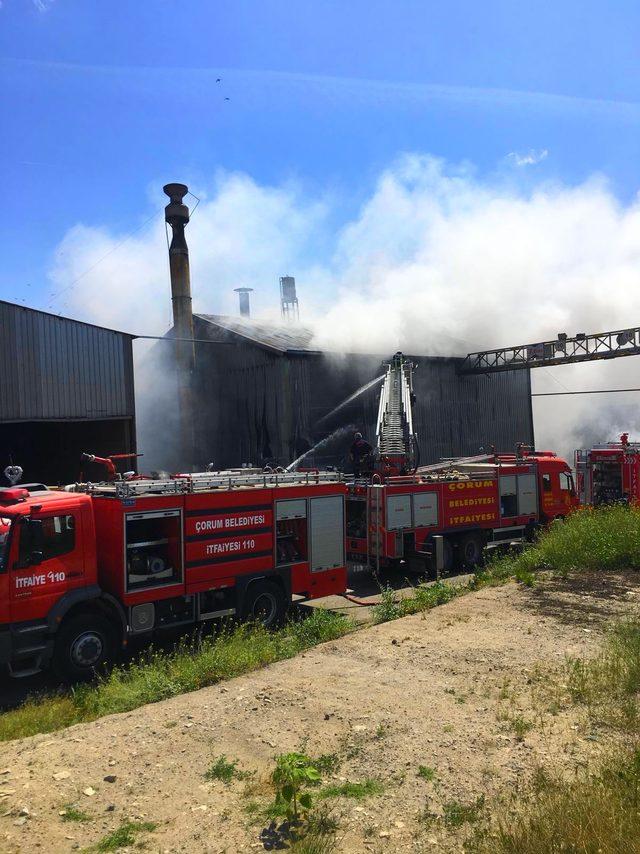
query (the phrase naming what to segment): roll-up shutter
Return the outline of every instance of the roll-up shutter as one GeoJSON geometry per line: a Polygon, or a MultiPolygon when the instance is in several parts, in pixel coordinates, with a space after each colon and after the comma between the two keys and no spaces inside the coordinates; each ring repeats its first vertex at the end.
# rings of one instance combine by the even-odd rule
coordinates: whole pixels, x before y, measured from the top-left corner
{"type": "Polygon", "coordinates": [[[518,493],[519,515],[532,515],[537,513],[537,499],[536,478],[535,474],[520,474],[518,477],[518,493]]]}
{"type": "Polygon", "coordinates": [[[417,493],[412,496],[413,506],[413,524],[414,528],[436,526],[438,523],[438,495],[434,492],[427,492],[423,493],[417,493]]]}
{"type": "Polygon", "coordinates": [[[411,528],[412,519],[411,500],[411,495],[392,495],[387,498],[387,522],[386,526],[387,530],[396,530],[404,528],[411,528]]]}
{"type": "Polygon", "coordinates": [[[310,539],[311,549],[310,560],[311,570],[315,572],[344,566],[344,545],[345,541],[344,518],[344,500],[342,496],[325,496],[310,499],[310,539]]]}
{"type": "Polygon", "coordinates": [[[306,517],[306,499],[292,499],[290,500],[281,500],[276,502],[276,521],[304,518],[306,517]]]}

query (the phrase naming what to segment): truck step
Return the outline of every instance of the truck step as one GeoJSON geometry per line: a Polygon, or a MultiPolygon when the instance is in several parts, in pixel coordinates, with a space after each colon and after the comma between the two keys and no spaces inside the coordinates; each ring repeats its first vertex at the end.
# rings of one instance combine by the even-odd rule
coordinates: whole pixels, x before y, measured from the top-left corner
{"type": "Polygon", "coordinates": [[[26,666],[23,668],[17,669],[16,665],[9,665],[9,672],[11,677],[16,678],[25,678],[42,673],[42,668],[38,665],[26,666]]]}

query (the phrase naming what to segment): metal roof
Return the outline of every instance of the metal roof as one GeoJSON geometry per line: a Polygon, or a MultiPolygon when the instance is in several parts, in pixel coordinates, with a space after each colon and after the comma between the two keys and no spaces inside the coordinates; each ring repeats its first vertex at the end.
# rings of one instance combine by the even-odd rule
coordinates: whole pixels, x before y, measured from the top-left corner
{"type": "Polygon", "coordinates": [[[255,321],[249,318],[203,314],[194,315],[224,332],[239,336],[267,349],[283,353],[298,353],[319,354],[319,349],[310,346],[313,336],[311,329],[295,324],[280,324],[255,321]]]}

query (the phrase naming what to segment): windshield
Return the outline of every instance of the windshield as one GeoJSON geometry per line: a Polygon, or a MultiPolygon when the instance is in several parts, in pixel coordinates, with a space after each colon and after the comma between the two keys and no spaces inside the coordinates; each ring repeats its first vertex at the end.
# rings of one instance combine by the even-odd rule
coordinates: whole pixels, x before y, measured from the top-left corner
{"type": "Polygon", "coordinates": [[[8,557],[8,553],[9,535],[11,520],[7,518],[0,517],[0,572],[5,569],[5,562],[8,557]]]}

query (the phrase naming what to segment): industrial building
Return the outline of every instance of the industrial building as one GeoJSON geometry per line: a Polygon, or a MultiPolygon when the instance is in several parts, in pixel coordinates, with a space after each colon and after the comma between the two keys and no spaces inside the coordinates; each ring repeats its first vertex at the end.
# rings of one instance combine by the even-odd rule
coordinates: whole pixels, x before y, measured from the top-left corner
{"type": "MultiPolygon", "coordinates": [[[[381,373],[381,362],[393,354],[355,355],[321,352],[313,347],[312,332],[298,323],[298,301],[293,276],[280,278],[281,323],[258,322],[250,317],[250,288],[239,287],[240,317],[192,313],[188,253],[184,230],[189,220],[189,209],[182,203],[188,187],[171,183],[164,188],[170,199],[165,215],[173,233],[170,256],[174,327],[167,335],[178,339],[175,345],[165,342],[156,346],[150,359],[151,374],[161,379],[146,384],[144,412],[140,411],[141,431],[140,448],[154,468],[201,468],[210,462],[217,468],[251,465],[286,465],[327,437],[331,437],[303,461],[310,466],[345,465],[353,429],[360,429],[373,440],[380,387],[375,385],[333,414],[332,410],[381,373]],[[177,373],[177,386],[170,387],[169,378],[177,373]]],[[[414,423],[422,462],[431,462],[443,456],[471,455],[491,446],[502,451],[512,450],[518,442],[534,444],[530,371],[512,372],[489,376],[462,376],[457,371],[462,359],[416,355],[414,423]]]]}
{"type": "MultiPolygon", "coordinates": [[[[393,354],[359,355],[323,353],[313,348],[311,332],[303,327],[260,323],[248,319],[196,314],[194,318],[194,338],[217,343],[196,343],[195,393],[201,425],[197,443],[217,467],[250,462],[256,464],[287,464],[338,429],[336,437],[305,460],[305,465],[343,465],[355,427],[374,439],[380,386],[379,382],[327,419],[329,413],[357,390],[380,374],[382,361],[393,354]]],[[[431,462],[443,456],[470,455],[491,444],[503,450],[512,450],[517,442],[534,443],[529,372],[510,372],[489,377],[457,375],[458,359],[416,356],[414,421],[423,462],[431,462]]]]}
{"type": "MultiPolygon", "coordinates": [[[[380,382],[375,384],[333,414],[333,410],[381,373],[381,364],[393,354],[353,355],[321,352],[313,347],[311,331],[299,325],[267,323],[244,317],[193,314],[195,345],[192,394],[197,416],[193,419],[193,466],[199,469],[210,463],[219,468],[253,465],[287,465],[328,436],[328,441],[303,460],[305,466],[349,466],[348,452],[354,429],[362,430],[370,441],[374,440],[380,382]]],[[[432,462],[446,456],[472,455],[492,445],[505,452],[513,449],[518,441],[533,445],[533,419],[529,370],[487,375],[462,376],[457,373],[461,358],[412,356],[417,366],[414,377],[414,421],[422,462],[432,462]]],[[[139,445],[148,467],[172,470],[186,467],[179,444],[172,439],[180,426],[175,413],[176,387],[170,380],[175,369],[172,344],[165,342],[156,346],[149,359],[155,360],[153,376],[165,378],[163,383],[156,381],[145,393],[147,405],[139,408],[139,445]]]]}
{"type": "MultiPolygon", "coordinates": [[[[79,477],[81,473],[81,453],[92,452],[101,455],[133,452],[135,448],[135,418],[132,337],[126,334],[9,303],[0,300],[0,482],[6,483],[1,474],[10,461],[24,469],[24,481],[42,481],[55,485],[79,477]]],[[[84,476],[97,478],[102,476],[100,468],[88,466],[84,476]]]]}

